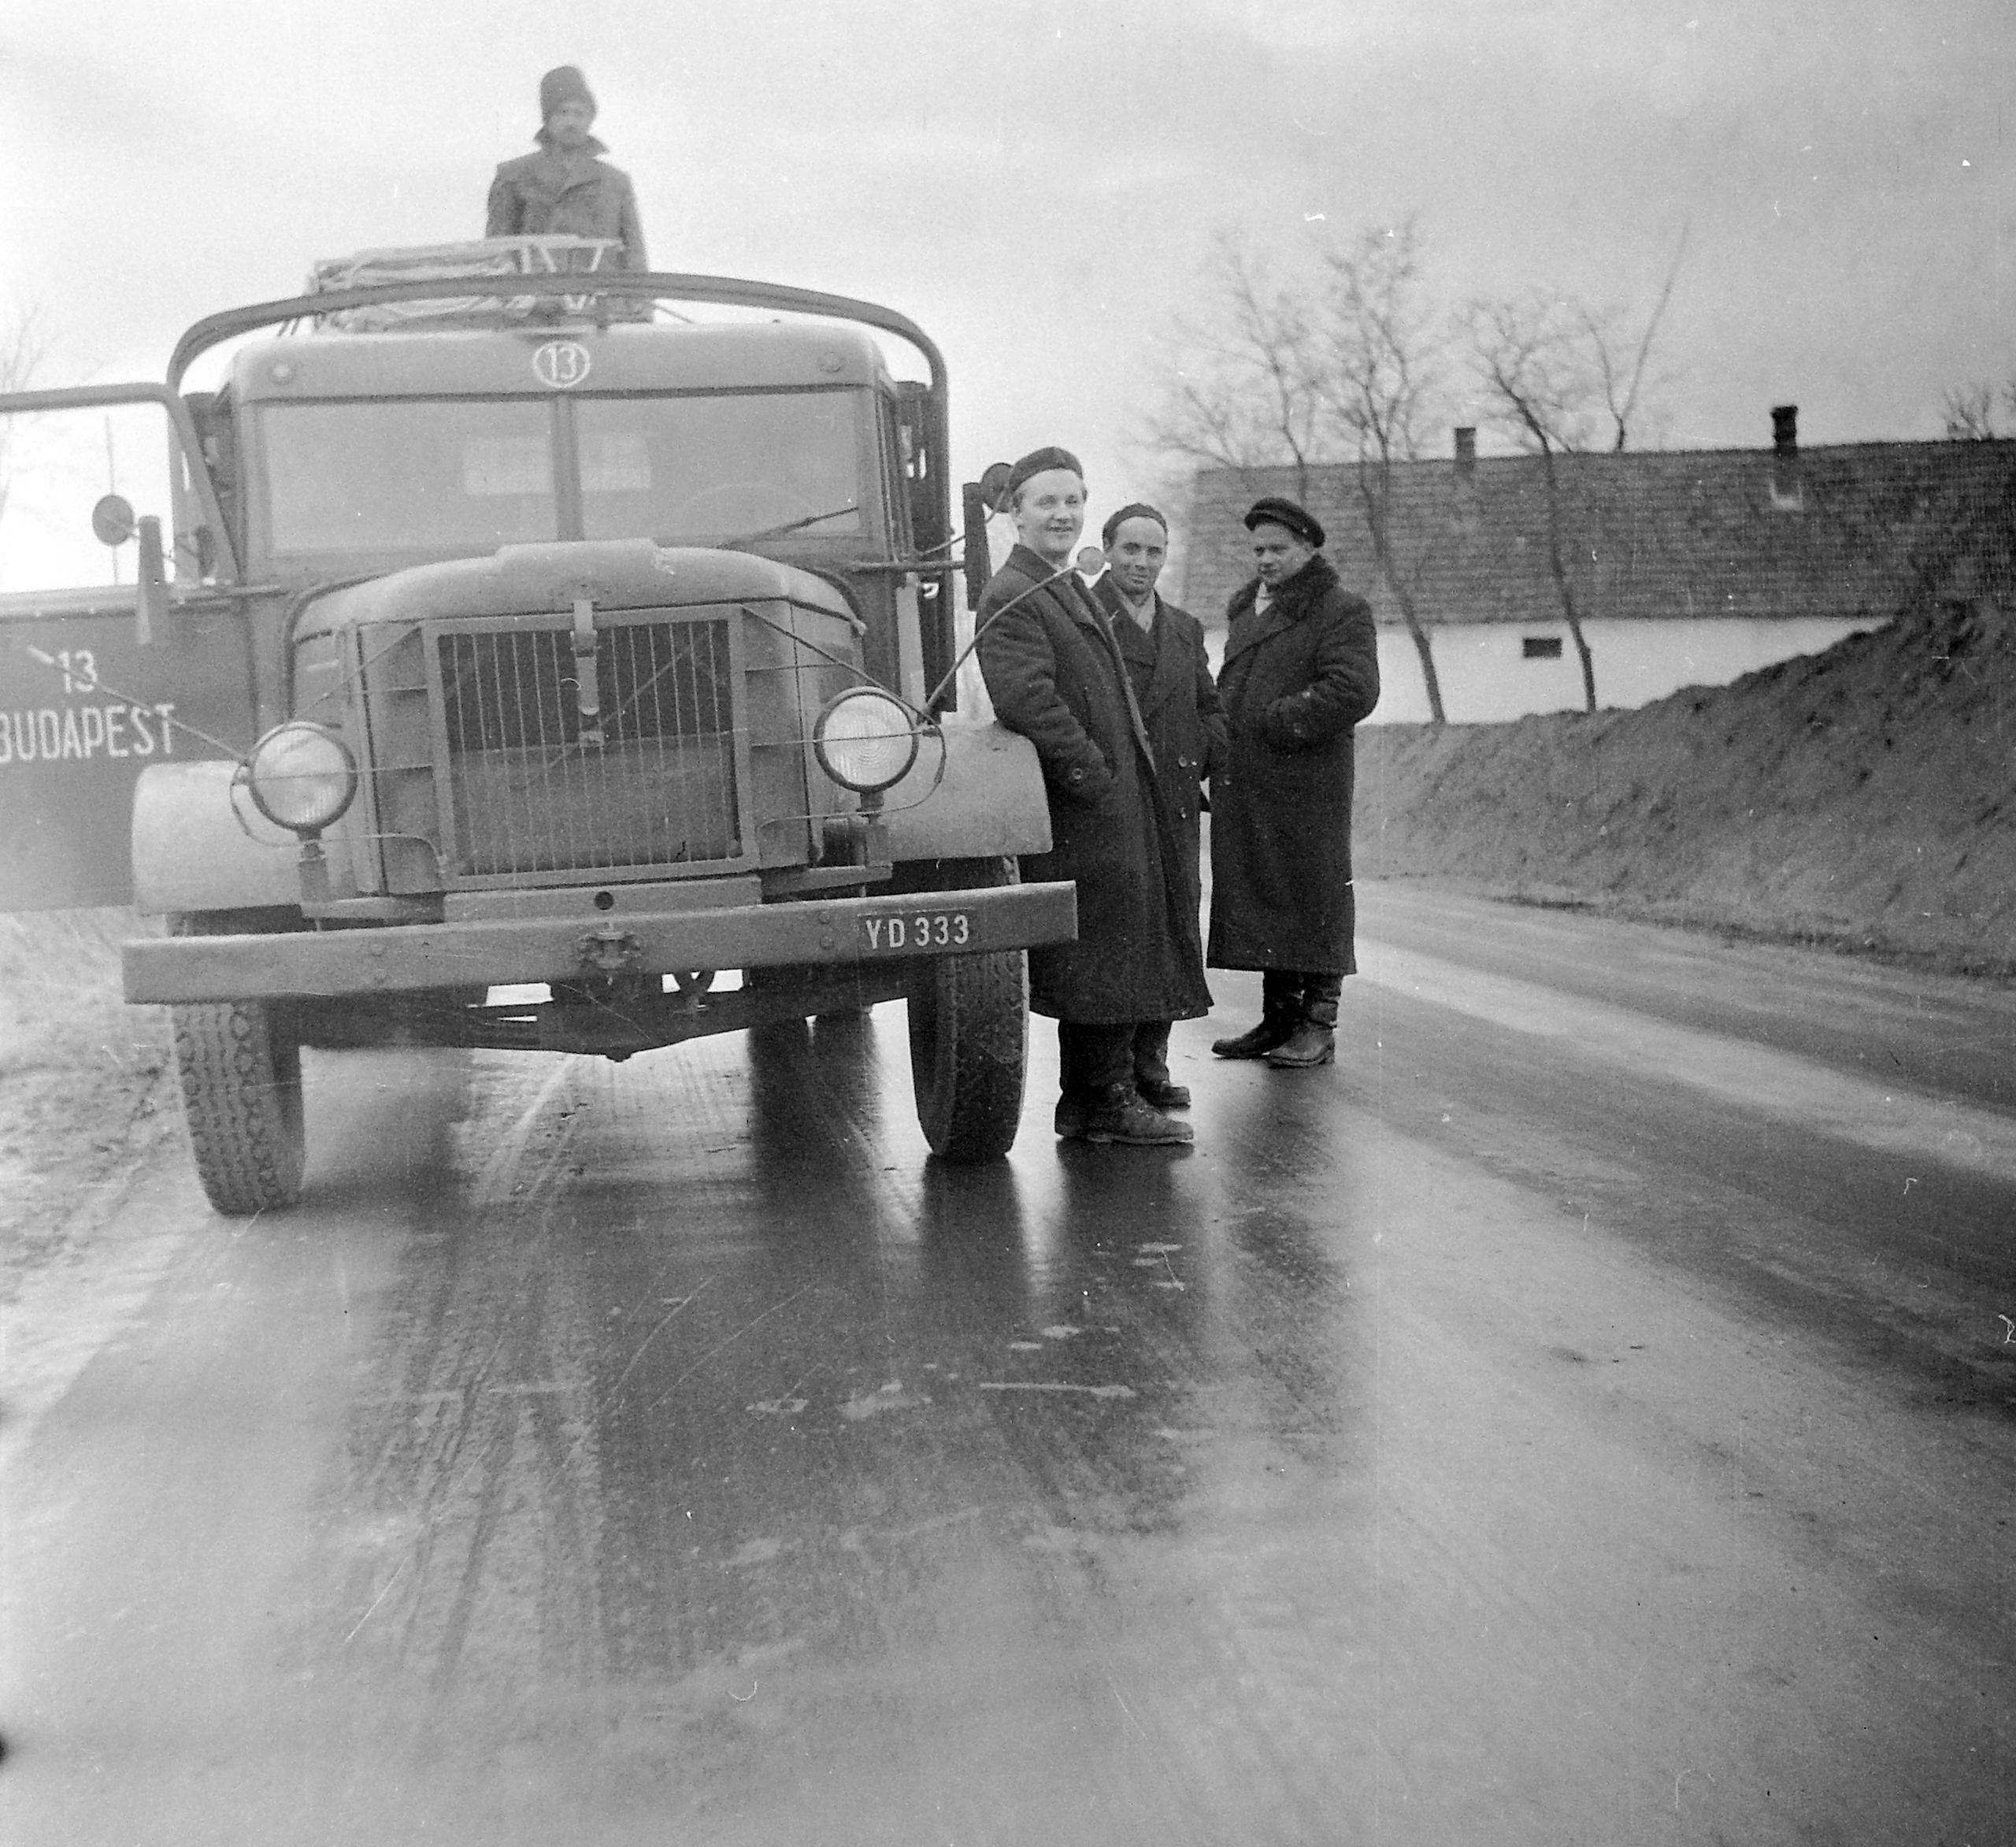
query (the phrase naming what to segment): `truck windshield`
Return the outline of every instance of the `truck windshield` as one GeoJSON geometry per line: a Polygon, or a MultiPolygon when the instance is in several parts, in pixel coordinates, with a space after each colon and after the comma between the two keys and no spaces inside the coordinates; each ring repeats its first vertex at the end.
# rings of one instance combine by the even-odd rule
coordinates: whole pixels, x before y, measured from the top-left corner
{"type": "Polygon", "coordinates": [[[803,521],[807,535],[854,534],[867,529],[862,494],[864,393],[850,390],[649,397],[404,400],[264,404],[258,412],[266,548],[276,557],[406,554],[432,557],[486,553],[502,544],[572,538],[651,538],[662,543],[705,543],[803,521]]]}
{"type": "Polygon", "coordinates": [[[573,401],[579,423],[584,536],[592,539],[644,536],[678,543],[726,537],[806,519],[806,531],[822,536],[862,532],[857,420],[861,395],[848,391],[660,398],[585,399],[573,401]]]}

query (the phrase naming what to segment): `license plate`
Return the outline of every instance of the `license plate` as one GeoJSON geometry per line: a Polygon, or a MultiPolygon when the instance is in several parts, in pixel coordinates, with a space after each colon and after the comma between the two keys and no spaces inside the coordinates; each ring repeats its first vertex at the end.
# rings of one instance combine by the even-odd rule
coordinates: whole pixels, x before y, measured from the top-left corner
{"type": "Polygon", "coordinates": [[[870,914],[860,920],[862,947],[866,954],[908,955],[954,951],[970,945],[974,934],[969,914],[958,911],[870,914]]]}

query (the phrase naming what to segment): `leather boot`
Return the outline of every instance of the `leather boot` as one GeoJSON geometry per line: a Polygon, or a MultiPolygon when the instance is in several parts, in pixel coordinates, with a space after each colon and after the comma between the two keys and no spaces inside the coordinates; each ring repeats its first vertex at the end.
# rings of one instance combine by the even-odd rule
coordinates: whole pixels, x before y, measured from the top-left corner
{"type": "Polygon", "coordinates": [[[1166,1058],[1171,1025],[1169,1022],[1143,1022],[1136,1028],[1132,1051],[1134,1084],[1138,1092],[1151,1107],[1164,1112],[1189,1107],[1192,1100],[1189,1088],[1173,1081],[1166,1058]]]}
{"type": "Polygon", "coordinates": [[[1106,1086],[1089,1100],[1083,1137],[1090,1143],[1115,1143],[1127,1145],[1180,1145],[1194,1141],[1192,1126],[1162,1113],[1146,1103],[1131,1083],[1106,1086]]]}
{"type": "Polygon", "coordinates": [[[1286,984],[1296,980],[1293,975],[1284,977],[1270,972],[1263,981],[1262,1016],[1259,1023],[1243,1034],[1214,1041],[1211,1048],[1214,1056],[1230,1059],[1252,1059],[1262,1058],[1288,1041],[1301,1016],[1302,1005],[1299,985],[1290,988],[1286,984]]]}
{"type": "Polygon", "coordinates": [[[1335,999],[1312,1000],[1305,997],[1302,1016],[1287,1040],[1266,1055],[1266,1063],[1274,1069],[1310,1068],[1333,1063],[1335,1056],[1334,1032],[1339,1005],[1335,999]]]}

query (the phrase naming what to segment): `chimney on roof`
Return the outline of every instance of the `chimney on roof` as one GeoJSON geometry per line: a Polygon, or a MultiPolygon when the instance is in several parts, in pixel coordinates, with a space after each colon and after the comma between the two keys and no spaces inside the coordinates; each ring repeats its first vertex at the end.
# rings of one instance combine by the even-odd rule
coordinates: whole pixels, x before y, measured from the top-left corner
{"type": "Polygon", "coordinates": [[[1455,480],[1459,487],[1473,482],[1476,469],[1476,429],[1474,426],[1456,426],[1453,431],[1455,480]]]}
{"type": "Polygon", "coordinates": [[[1773,436],[1770,497],[1774,510],[1796,512],[1803,508],[1800,458],[1797,436],[1797,406],[1783,405],[1771,408],[1773,436]]]}

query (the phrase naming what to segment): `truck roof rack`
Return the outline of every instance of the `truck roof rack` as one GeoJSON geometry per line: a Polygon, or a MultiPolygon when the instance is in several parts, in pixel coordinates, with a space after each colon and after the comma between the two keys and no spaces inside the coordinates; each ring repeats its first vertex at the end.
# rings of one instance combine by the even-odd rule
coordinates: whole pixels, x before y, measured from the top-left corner
{"type": "MultiPolygon", "coordinates": [[[[316,262],[307,277],[306,294],[323,296],[406,281],[453,283],[510,276],[578,275],[612,270],[619,266],[611,258],[622,248],[616,239],[554,235],[505,237],[425,246],[373,249],[316,262]]],[[[413,329],[420,327],[506,325],[521,323],[543,305],[537,296],[444,294],[438,297],[389,301],[331,310],[317,319],[346,332],[413,329]]],[[[563,297],[562,313],[589,313],[589,297],[563,297]]]]}
{"type": "MultiPolygon", "coordinates": [[[[599,321],[631,317],[636,308],[660,302],[732,306],[854,322],[892,334],[912,347],[928,365],[932,394],[942,402],[947,385],[947,370],[938,347],[912,320],[893,310],[864,300],[770,283],[684,273],[613,271],[594,270],[592,290],[584,291],[584,273],[481,272],[514,275],[510,295],[482,298],[493,302],[529,302],[524,314],[506,319],[500,307],[487,310],[482,325],[524,325],[544,303],[565,317],[599,321]]],[[[169,389],[179,391],[189,365],[204,351],[258,328],[312,321],[337,325],[339,317],[353,313],[382,314],[406,304],[467,302],[469,273],[458,271],[321,287],[302,296],[253,304],[206,317],[183,332],[171,356],[166,378],[169,389]]],[[[495,239],[507,243],[551,243],[557,239],[495,239]]],[[[406,254],[366,252],[350,261],[406,254]]],[[[415,326],[411,318],[378,325],[415,326]]]]}

